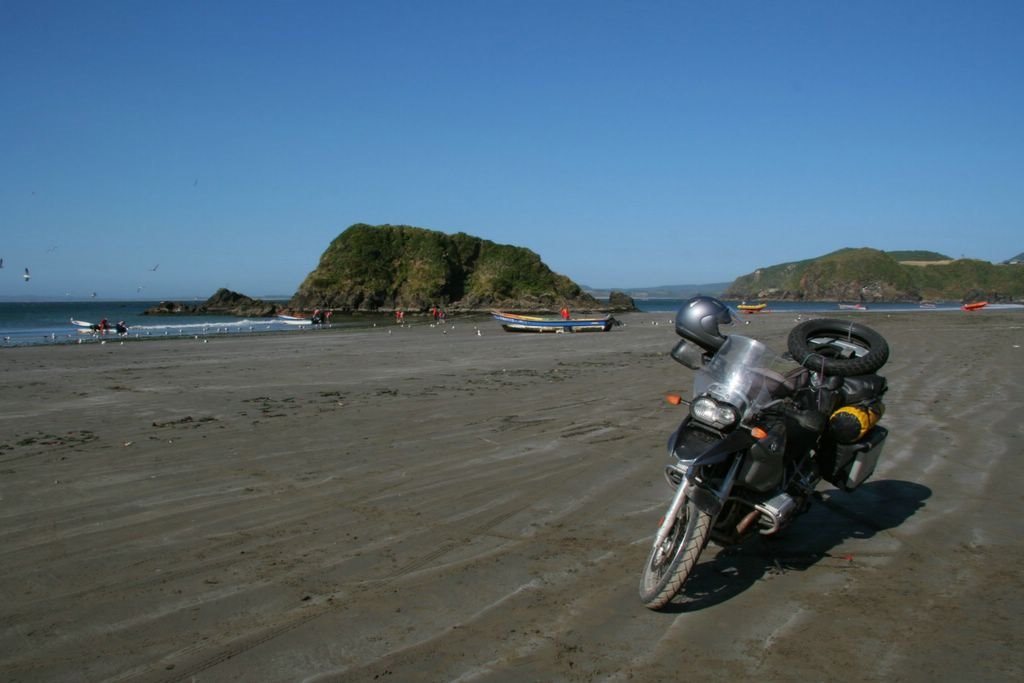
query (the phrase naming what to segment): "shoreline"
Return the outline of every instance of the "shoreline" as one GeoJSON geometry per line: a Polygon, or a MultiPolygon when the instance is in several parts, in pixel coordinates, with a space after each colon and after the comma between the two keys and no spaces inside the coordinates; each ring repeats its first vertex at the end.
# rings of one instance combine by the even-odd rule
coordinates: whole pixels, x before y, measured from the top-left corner
{"type": "MultiPolygon", "coordinates": [[[[95,343],[149,341],[160,339],[222,338],[226,336],[252,337],[273,334],[302,332],[307,333],[335,330],[366,329],[378,327],[399,327],[390,313],[338,314],[329,325],[314,328],[285,325],[274,318],[250,318],[226,319],[222,316],[143,316],[143,323],[131,322],[126,336],[118,336],[112,332],[101,334],[79,332],[77,327],[69,329],[66,319],[42,328],[3,328],[0,321],[0,348],[22,348],[28,346],[86,345],[95,343]]],[[[805,316],[832,317],[848,315],[870,316],[923,312],[966,312],[956,305],[929,307],[918,306],[897,308],[876,306],[861,310],[830,308],[828,303],[814,302],[781,309],[772,309],[751,313],[737,312],[737,319],[744,320],[761,317],[801,315],[805,316]]],[[[410,314],[404,325],[418,325],[454,324],[460,321],[481,324],[492,319],[489,313],[451,313],[443,324],[431,320],[429,314],[410,314]]],[[[628,315],[657,315],[674,314],[677,306],[666,304],[666,308],[610,313],[619,318],[628,315]]],[[[991,304],[970,314],[1024,311],[1023,304],[991,304]]],[[[674,304],[676,300],[663,300],[674,304]]]]}

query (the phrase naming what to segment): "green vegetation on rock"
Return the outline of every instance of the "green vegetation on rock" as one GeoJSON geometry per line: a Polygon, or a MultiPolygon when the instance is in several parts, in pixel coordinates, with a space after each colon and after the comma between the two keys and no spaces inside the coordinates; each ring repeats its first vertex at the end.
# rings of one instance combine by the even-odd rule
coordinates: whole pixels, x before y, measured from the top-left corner
{"type": "Polygon", "coordinates": [[[291,307],[302,309],[321,307],[344,311],[408,310],[421,312],[436,304],[452,310],[485,310],[497,307],[513,310],[556,310],[564,304],[574,309],[593,310],[601,308],[601,304],[568,278],[551,271],[534,252],[524,248],[499,244],[463,233],[450,234],[411,226],[355,224],[333,240],[321,257],[319,264],[306,278],[290,302],[291,307]]]}

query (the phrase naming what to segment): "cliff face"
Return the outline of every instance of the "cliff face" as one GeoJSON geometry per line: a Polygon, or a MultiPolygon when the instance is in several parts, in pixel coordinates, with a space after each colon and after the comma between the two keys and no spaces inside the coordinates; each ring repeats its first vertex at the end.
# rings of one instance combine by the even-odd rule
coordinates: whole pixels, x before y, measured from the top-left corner
{"type": "Polygon", "coordinates": [[[462,233],[450,234],[409,226],[355,224],[332,241],[320,259],[319,264],[304,280],[290,302],[290,307],[300,309],[319,307],[341,311],[426,310],[436,304],[453,311],[475,311],[499,308],[514,310],[556,310],[565,304],[574,310],[597,310],[603,306],[568,278],[551,271],[534,252],[524,248],[498,244],[462,233]]]}

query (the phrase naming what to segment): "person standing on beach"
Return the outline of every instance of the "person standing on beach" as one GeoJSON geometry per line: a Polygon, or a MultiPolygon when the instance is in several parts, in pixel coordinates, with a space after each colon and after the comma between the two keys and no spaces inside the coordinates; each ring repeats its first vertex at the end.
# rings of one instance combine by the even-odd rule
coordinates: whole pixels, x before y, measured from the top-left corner
{"type": "Polygon", "coordinates": [[[567,306],[564,304],[560,311],[560,314],[563,320],[570,320],[570,312],[567,306]]]}

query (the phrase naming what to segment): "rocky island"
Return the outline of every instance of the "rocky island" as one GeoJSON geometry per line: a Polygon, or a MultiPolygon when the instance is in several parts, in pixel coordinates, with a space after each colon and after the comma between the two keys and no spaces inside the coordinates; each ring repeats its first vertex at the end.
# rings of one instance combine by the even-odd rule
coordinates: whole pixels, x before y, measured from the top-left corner
{"type": "Polygon", "coordinates": [[[195,315],[212,314],[267,318],[284,311],[310,311],[317,308],[343,313],[403,311],[417,313],[439,306],[451,313],[476,313],[499,309],[515,312],[556,312],[564,305],[575,311],[627,312],[637,310],[632,298],[621,292],[612,292],[607,303],[601,302],[565,276],[553,272],[537,254],[525,248],[499,244],[463,233],[450,234],[411,226],[355,224],[336,237],[321,256],[317,267],[307,276],[286,306],[256,299],[222,288],[201,305],[191,305],[179,302],[162,302],[144,311],[144,315],[195,315]]]}
{"type": "Polygon", "coordinates": [[[425,311],[436,305],[452,312],[485,312],[496,308],[512,311],[555,312],[564,305],[575,311],[635,311],[633,300],[619,292],[606,304],[599,301],[566,276],[553,272],[537,254],[525,248],[499,244],[463,233],[451,234],[410,226],[356,224],[348,228],[333,241],[321,257],[318,265],[305,279],[289,303],[292,309],[305,310],[317,307],[343,312],[404,311],[425,311]]]}

